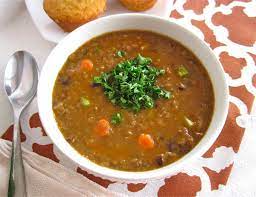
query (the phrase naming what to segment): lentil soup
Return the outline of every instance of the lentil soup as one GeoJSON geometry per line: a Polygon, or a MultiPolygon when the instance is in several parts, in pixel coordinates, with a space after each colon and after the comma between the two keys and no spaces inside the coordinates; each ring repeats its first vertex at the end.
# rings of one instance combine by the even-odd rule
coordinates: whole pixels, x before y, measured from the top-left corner
{"type": "Polygon", "coordinates": [[[84,44],[72,54],[68,58],[58,75],[54,86],[52,106],[58,126],[67,141],[83,156],[100,165],[118,170],[131,171],[143,171],[155,169],[169,164],[177,160],[193,149],[204,135],[210,123],[213,114],[214,100],[213,88],[209,76],[201,63],[194,54],[179,43],[172,39],[152,32],[133,30],[128,30],[108,33],[92,39],[84,44]]]}

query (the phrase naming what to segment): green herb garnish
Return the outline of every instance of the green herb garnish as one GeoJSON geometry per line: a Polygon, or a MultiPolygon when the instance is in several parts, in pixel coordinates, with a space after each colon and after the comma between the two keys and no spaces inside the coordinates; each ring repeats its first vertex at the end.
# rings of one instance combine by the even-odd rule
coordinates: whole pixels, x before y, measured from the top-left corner
{"type": "Polygon", "coordinates": [[[81,104],[85,107],[91,106],[90,105],[90,101],[87,99],[83,97],[81,97],[80,102],[81,100],[81,104]]]}
{"type": "Polygon", "coordinates": [[[119,57],[124,57],[126,54],[126,52],[124,51],[119,50],[121,51],[117,51],[116,55],[119,57]]]}
{"type": "Polygon", "coordinates": [[[189,73],[187,69],[182,65],[180,66],[179,66],[177,70],[177,74],[181,77],[186,77],[189,73]]]}
{"type": "Polygon", "coordinates": [[[117,105],[123,108],[130,109],[134,111],[138,111],[144,108],[153,108],[156,99],[161,98],[169,99],[171,96],[170,92],[166,91],[155,84],[157,77],[165,73],[165,71],[157,68],[152,65],[152,59],[148,58],[138,55],[137,57],[131,60],[126,60],[116,65],[114,69],[109,72],[101,74],[102,75],[94,78],[93,82],[102,86],[105,94],[112,103],[117,105]]]}
{"type": "Polygon", "coordinates": [[[120,124],[122,120],[122,115],[119,113],[114,114],[111,118],[111,123],[114,124],[120,124]]]}

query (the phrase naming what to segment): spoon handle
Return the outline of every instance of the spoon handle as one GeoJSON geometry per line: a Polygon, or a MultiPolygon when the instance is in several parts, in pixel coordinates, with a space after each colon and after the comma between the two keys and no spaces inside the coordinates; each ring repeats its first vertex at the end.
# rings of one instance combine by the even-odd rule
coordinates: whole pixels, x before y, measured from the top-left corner
{"type": "Polygon", "coordinates": [[[20,130],[20,126],[19,119],[21,112],[14,112],[14,120],[13,139],[11,157],[10,173],[9,180],[8,193],[8,197],[26,197],[27,195],[26,190],[26,186],[24,168],[23,164],[21,147],[20,130]]]}

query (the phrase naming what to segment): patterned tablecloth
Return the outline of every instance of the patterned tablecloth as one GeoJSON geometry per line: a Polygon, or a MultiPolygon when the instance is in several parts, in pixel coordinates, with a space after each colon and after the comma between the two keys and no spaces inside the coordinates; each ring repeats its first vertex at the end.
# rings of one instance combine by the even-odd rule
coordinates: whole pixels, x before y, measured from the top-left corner
{"type": "MultiPolygon", "coordinates": [[[[229,114],[225,125],[219,137],[212,147],[202,156],[192,163],[187,164],[182,171],[177,174],[158,180],[149,180],[147,184],[125,184],[102,179],[89,174],[83,169],[63,155],[52,143],[42,128],[37,111],[36,101],[34,101],[29,108],[23,115],[21,122],[22,128],[22,140],[23,144],[26,148],[60,163],[65,166],[76,171],[106,188],[126,194],[142,196],[172,196],[219,195],[222,187],[226,184],[232,168],[244,131],[243,124],[236,118],[249,115],[256,92],[256,1],[245,0],[243,1],[221,0],[177,0],[174,3],[170,19],[175,21],[189,29],[207,42],[219,58],[226,73],[230,89],[230,103],[229,114]]],[[[10,140],[12,137],[12,127],[11,125],[1,138],[10,140]]]]}

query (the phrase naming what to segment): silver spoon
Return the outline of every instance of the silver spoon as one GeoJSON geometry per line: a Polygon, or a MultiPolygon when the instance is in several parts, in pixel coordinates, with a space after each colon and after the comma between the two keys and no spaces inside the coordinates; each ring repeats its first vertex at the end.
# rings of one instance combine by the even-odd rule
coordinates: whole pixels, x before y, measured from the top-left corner
{"type": "Polygon", "coordinates": [[[13,139],[11,156],[10,167],[10,173],[8,191],[8,197],[16,196],[23,197],[27,196],[26,190],[26,186],[24,168],[23,164],[21,147],[20,132],[20,126],[19,122],[20,116],[25,107],[30,103],[35,95],[37,90],[38,78],[38,67],[36,62],[32,55],[25,51],[18,51],[12,55],[7,64],[5,72],[4,81],[4,86],[9,100],[12,105],[14,116],[14,120],[13,139]]]}

